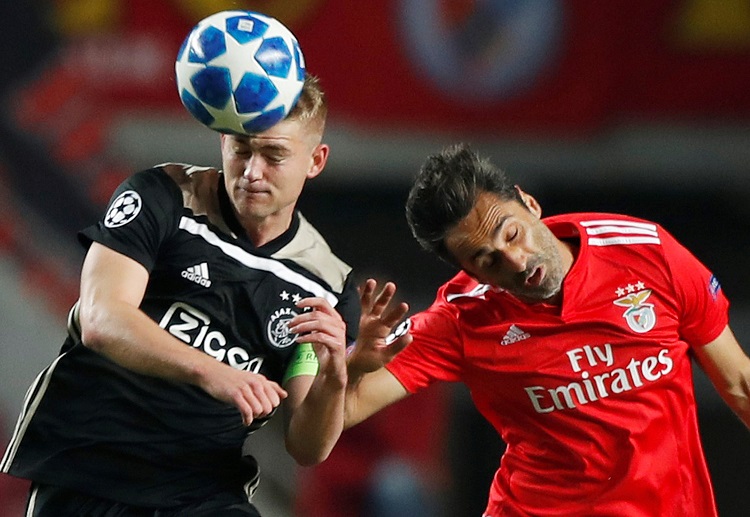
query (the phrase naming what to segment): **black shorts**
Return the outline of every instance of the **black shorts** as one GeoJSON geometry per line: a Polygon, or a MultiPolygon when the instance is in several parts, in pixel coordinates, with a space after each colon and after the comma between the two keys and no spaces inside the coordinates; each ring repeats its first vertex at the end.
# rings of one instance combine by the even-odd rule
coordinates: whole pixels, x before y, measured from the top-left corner
{"type": "Polygon", "coordinates": [[[196,503],[167,508],[151,508],[135,506],[95,497],[57,486],[33,483],[30,489],[25,516],[30,517],[211,517],[219,516],[225,517],[260,517],[260,513],[253,504],[249,502],[245,493],[220,493],[210,498],[196,503]]]}

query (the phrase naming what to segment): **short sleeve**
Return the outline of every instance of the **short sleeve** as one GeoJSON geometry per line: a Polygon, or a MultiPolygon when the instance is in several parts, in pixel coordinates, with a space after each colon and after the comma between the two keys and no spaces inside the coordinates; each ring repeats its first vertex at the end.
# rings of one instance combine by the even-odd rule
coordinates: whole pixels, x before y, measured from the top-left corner
{"type": "Polygon", "coordinates": [[[347,344],[352,344],[356,339],[358,333],[361,310],[358,291],[351,274],[346,279],[342,292],[338,296],[339,300],[336,309],[342,317],[346,325],[346,334],[347,344]]]}
{"type": "Polygon", "coordinates": [[[675,290],[675,295],[680,307],[680,335],[692,346],[702,346],[714,340],[721,333],[728,323],[728,311],[729,303],[723,292],[719,281],[706,266],[666,231],[660,229],[663,247],[675,290]]]}
{"type": "Polygon", "coordinates": [[[437,381],[456,382],[460,380],[463,352],[456,313],[443,301],[437,301],[432,307],[409,318],[405,323],[413,337],[413,341],[389,363],[386,367],[409,392],[413,393],[428,386],[437,381]]]}
{"type": "Polygon", "coordinates": [[[148,271],[152,270],[162,242],[177,229],[182,206],[182,198],[179,188],[169,176],[160,169],[155,168],[137,173],[125,180],[115,191],[101,220],[97,223],[79,232],[78,239],[86,248],[94,241],[131,258],[142,264],[148,271]]]}

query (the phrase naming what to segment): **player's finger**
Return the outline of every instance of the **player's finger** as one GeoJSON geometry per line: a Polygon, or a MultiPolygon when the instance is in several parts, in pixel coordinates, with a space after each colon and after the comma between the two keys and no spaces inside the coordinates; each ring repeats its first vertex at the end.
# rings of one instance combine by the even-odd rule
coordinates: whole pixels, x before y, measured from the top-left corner
{"type": "Polygon", "coordinates": [[[293,333],[302,334],[315,331],[327,332],[336,335],[341,333],[345,333],[346,325],[339,313],[333,310],[333,313],[326,313],[316,310],[298,315],[292,318],[289,322],[289,331],[293,333]]]}
{"type": "Polygon", "coordinates": [[[300,302],[300,307],[305,308],[312,307],[313,310],[304,312],[293,317],[289,322],[289,330],[294,333],[307,332],[311,331],[317,328],[345,328],[345,324],[340,314],[326,301],[322,299],[311,298],[303,300],[305,303],[300,302]]]}
{"type": "Polygon", "coordinates": [[[289,330],[295,332],[301,330],[300,328],[309,330],[317,327],[334,326],[339,325],[344,326],[343,320],[337,312],[336,315],[326,314],[320,311],[313,311],[300,314],[293,317],[289,322],[288,326],[289,330]]]}
{"type": "Polygon", "coordinates": [[[285,399],[288,395],[287,391],[285,390],[279,385],[275,382],[270,383],[273,389],[281,400],[285,399]]]}
{"type": "Polygon", "coordinates": [[[332,314],[336,312],[335,310],[329,302],[323,298],[319,297],[307,297],[309,298],[304,298],[297,302],[296,306],[300,308],[311,308],[317,311],[324,312],[328,314],[332,314]]]}
{"type": "Polygon", "coordinates": [[[386,325],[392,327],[402,320],[409,310],[409,306],[406,302],[401,302],[394,305],[389,306],[387,310],[383,314],[381,317],[381,321],[386,325]]]}
{"type": "Polygon", "coordinates": [[[371,305],[370,313],[375,316],[380,316],[395,296],[396,290],[396,285],[392,282],[387,282],[382,288],[371,305]]]}
{"type": "Polygon", "coordinates": [[[363,310],[369,310],[372,304],[375,291],[376,291],[377,283],[374,279],[367,279],[362,286],[358,289],[360,292],[360,303],[363,310]]]}
{"type": "Polygon", "coordinates": [[[239,411],[241,415],[243,423],[246,427],[250,425],[254,419],[254,411],[251,405],[247,401],[244,396],[245,395],[240,394],[235,400],[235,406],[239,411]]]}
{"type": "Polygon", "coordinates": [[[254,415],[256,418],[266,416],[272,412],[275,406],[266,394],[264,382],[260,384],[252,385],[247,385],[246,399],[254,411],[254,415]]]}
{"type": "Polygon", "coordinates": [[[413,338],[411,334],[408,333],[400,336],[388,345],[386,354],[389,358],[393,358],[397,354],[405,348],[412,342],[413,338]]]}
{"type": "Polygon", "coordinates": [[[242,395],[245,401],[250,408],[254,416],[260,416],[264,411],[264,407],[262,402],[256,395],[256,386],[250,384],[246,384],[242,389],[242,395]]]}
{"type": "Polygon", "coordinates": [[[265,396],[271,404],[272,408],[270,409],[272,410],[279,406],[282,400],[287,397],[287,393],[280,385],[273,381],[268,380],[264,380],[261,386],[264,392],[265,396]]]}
{"type": "Polygon", "coordinates": [[[279,393],[275,388],[272,383],[267,383],[263,386],[265,398],[270,402],[271,406],[271,411],[280,405],[282,399],[279,393]]]}
{"type": "Polygon", "coordinates": [[[297,341],[300,342],[308,342],[312,344],[315,351],[317,351],[321,348],[325,348],[333,352],[339,351],[339,350],[343,352],[346,346],[345,342],[346,342],[343,332],[335,334],[317,331],[306,334],[303,336],[298,336],[297,341]]]}

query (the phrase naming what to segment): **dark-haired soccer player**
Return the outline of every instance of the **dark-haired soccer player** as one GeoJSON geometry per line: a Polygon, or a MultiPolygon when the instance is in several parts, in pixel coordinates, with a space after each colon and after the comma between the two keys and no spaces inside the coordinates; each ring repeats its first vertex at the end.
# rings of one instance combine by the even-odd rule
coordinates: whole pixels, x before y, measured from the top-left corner
{"type": "Polygon", "coordinates": [[[356,335],[359,319],[359,297],[349,278],[350,268],[333,254],[322,237],[294,207],[306,181],[319,175],[326,164],[329,148],[322,141],[327,109],[324,95],[315,77],[309,76],[293,113],[270,129],[252,136],[221,135],[222,171],[172,163],[137,173],[118,186],[103,220],[79,234],[88,251],[82,268],[80,298],[69,316],[68,336],[59,355],[32,385],[1,466],[3,472],[32,480],[27,516],[135,515],[172,516],[259,515],[247,498],[258,480],[258,467],[253,458],[240,456],[245,438],[267,420],[284,400],[287,451],[303,466],[325,459],[341,433],[346,379],[345,346],[356,335]]]}
{"type": "MultiPolygon", "coordinates": [[[[716,516],[711,483],[700,443],[690,357],[695,357],[727,404],[750,427],[750,361],[728,327],[728,303],[715,276],[658,224],[622,215],[595,213],[566,214],[542,219],[540,204],[489,162],[460,144],[428,158],[418,175],[407,200],[407,219],[419,244],[463,270],[440,288],[432,307],[410,318],[387,340],[388,328],[361,336],[350,358],[346,426],[354,425],[385,406],[438,381],[465,382],[477,407],[508,445],[490,489],[485,516],[716,516]]],[[[393,285],[378,298],[372,280],[363,292],[364,308],[375,307],[380,312],[393,294],[393,285]]]]}

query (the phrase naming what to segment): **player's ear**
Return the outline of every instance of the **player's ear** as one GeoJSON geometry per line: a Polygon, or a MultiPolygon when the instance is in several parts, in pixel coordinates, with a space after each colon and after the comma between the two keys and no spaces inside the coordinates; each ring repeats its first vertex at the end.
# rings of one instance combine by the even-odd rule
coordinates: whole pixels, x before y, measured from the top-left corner
{"type": "Polygon", "coordinates": [[[320,174],[326,165],[330,149],[328,144],[322,143],[316,146],[312,154],[312,165],[307,174],[307,179],[312,179],[320,174]]]}
{"type": "Polygon", "coordinates": [[[523,202],[528,209],[533,214],[537,217],[541,217],[542,211],[541,206],[537,200],[532,196],[524,191],[517,185],[515,187],[521,197],[523,202]]]}

